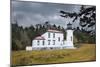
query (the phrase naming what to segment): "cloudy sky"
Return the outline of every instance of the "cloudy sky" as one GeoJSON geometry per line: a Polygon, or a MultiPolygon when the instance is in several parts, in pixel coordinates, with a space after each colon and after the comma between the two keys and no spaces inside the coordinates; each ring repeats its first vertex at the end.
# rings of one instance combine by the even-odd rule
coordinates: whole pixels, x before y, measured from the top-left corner
{"type": "MultiPolygon", "coordinates": [[[[72,19],[67,18],[69,19],[66,19],[60,16],[61,12],[60,14],[60,10],[63,10],[69,12],[79,12],[80,8],[81,5],[67,4],[62,4],[48,3],[33,2],[29,2],[15,1],[10,2],[12,3],[11,8],[11,23],[15,23],[15,20],[17,20],[18,24],[23,26],[24,27],[37,24],[43,24],[47,21],[51,22],[50,23],[50,24],[54,24],[59,25],[65,27],[65,24],[72,21],[70,20],[72,19]]],[[[78,25],[79,21],[78,20],[74,21],[78,23],[73,24],[76,26],[78,25]]]]}

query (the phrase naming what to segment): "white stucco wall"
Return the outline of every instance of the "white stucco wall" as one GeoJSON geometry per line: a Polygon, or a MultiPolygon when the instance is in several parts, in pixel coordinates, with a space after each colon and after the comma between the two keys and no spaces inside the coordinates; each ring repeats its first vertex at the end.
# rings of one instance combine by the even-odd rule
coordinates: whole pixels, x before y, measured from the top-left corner
{"type": "Polygon", "coordinates": [[[47,45],[50,47],[53,47],[51,46],[55,47],[60,46],[63,39],[63,33],[55,33],[55,38],[53,38],[53,33],[51,32],[47,32],[43,35],[42,36],[46,38],[47,45]],[[48,45],[48,40],[51,40],[50,45],[48,45]],[[48,38],[48,33],[50,33],[50,38],[48,38]],[[55,45],[53,45],[53,40],[55,40],[55,45]],[[58,41],[58,39],[60,36],[60,41],[58,41]],[[45,36],[45,34],[46,34],[46,35],[45,36]]]}
{"type": "Polygon", "coordinates": [[[55,48],[66,49],[64,48],[70,49],[74,48],[73,41],[73,30],[69,30],[65,31],[67,32],[66,38],[68,39],[64,40],[63,41],[64,38],[63,33],[62,33],[48,32],[47,32],[40,36],[44,37],[45,41],[44,39],[44,46],[43,44],[43,40],[39,40],[39,44],[39,46],[37,42],[38,40],[33,40],[32,43],[32,47],[35,51],[35,49],[46,48],[51,48],[51,47],[55,48]],[[55,45],[53,45],[53,40],[55,40],[55,45]],[[48,38],[48,34],[50,33],[50,38],[48,38]],[[48,40],[50,40],[50,45],[48,44],[48,40]],[[53,34],[55,33],[55,37],[53,37],[53,34]],[[57,39],[60,38],[60,41],[57,39]]]}
{"type": "Polygon", "coordinates": [[[66,38],[67,36],[67,41],[64,42],[67,44],[67,48],[74,48],[73,41],[73,30],[67,30],[67,34],[66,38]]]}
{"type": "Polygon", "coordinates": [[[32,46],[26,46],[26,51],[31,51],[32,50],[32,46]]]}
{"type": "Polygon", "coordinates": [[[61,47],[63,43],[63,33],[55,33],[55,37],[53,37],[53,33],[55,32],[47,32],[42,35],[41,36],[45,38],[44,42],[45,42],[43,46],[43,40],[39,40],[40,42],[38,46],[37,43],[38,40],[33,40],[32,43],[32,47],[33,49],[36,48],[49,47],[61,47]],[[48,38],[48,33],[50,33],[50,38],[48,38]],[[53,45],[53,40],[55,40],[55,45],[53,45]],[[48,40],[50,40],[50,45],[48,44],[48,40]],[[60,38],[60,41],[58,41],[58,38],[60,38]]]}
{"type": "Polygon", "coordinates": [[[67,36],[67,41],[72,41],[73,42],[73,30],[67,30],[67,34],[66,38],[67,36]],[[72,36],[72,40],[71,39],[72,36]]]}

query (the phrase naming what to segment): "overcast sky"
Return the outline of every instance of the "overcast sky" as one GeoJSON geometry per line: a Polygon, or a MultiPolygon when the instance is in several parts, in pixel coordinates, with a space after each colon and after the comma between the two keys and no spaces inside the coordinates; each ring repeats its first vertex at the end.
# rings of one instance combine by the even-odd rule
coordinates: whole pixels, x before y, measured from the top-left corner
{"type": "MultiPolygon", "coordinates": [[[[11,19],[11,23],[15,23],[15,20],[17,20],[18,24],[23,26],[24,27],[37,24],[43,24],[47,21],[51,22],[50,23],[50,24],[54,24],[59,25],[65,27],[66,27],[65,24],[72,21],[70,20],[72,19],[66,19],[60,16],[61,12],[60,14],[60,10],[63,10],[69,12],[79,12],[80,8],[81,5],[67,4],[62,4],[48,3],[33,2],[29,2],[15,1],[10,2],[12,3],[11,8],[12,6],[11,11],[11,17],[12,15],[11,19]]],[[[79,21],[79,20],[74,21],[78,23],[73,24],[76,26],[78,25],[79,21]]]]}

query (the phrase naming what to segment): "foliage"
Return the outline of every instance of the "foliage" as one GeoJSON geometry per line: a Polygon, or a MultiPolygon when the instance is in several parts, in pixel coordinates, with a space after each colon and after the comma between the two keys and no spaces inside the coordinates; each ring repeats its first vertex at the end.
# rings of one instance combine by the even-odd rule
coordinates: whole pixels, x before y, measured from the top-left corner
{"type": "Polygon", "coordinates": [[[12,28],[11,26],[12,37],[11,35],[12,39],[11,43],[12,45],[12,50],[25,50],[26,45],[27,46],[31,46],[32,42],[32,40],[36,37],[41,35],[47,31],[48,29],[52,29],[62,31],[64,34],[64,38],[66,36],[66,32],[64,28],[60,26],[58,26],[54,25],[56,24],[52,25],[48,22],[46,22],[42,25],[43,24],[37,24],[33,26],[34,25],[32,25],[28,27],[23,28],[23,27],[18,25],[17,22],[15,24],[11,24],[12,28]]]}
{"type": "MultiPolygon", "coordinates": [[[[12,31],[11,29],[12,33],[12,41],[11,42],[12,46],[12,50],[25,50],[26,45],[27,46],[31,46],[32,42],[32,40],[36,37],[41,35],[47,31],[48,29],[52,29],[62,31],[64,35],[64,40],[66,40],[66,34],[67,34],[65,29],[64,28],[60,26],[58,26],[54,25],[56,24],[52,25],[48,22],[46,22],[42,25],[43,24],[37,24],[33,26],[34,25],[32,25],[28,27],[23,28],[23,27],[18,25],[17,23],[13,24],[11,24],[12,28],[11,27],[12,31]]],[[[89,34],[88,34],[82,30],[79,30],[79,28],[75,28],[77,29],[74,31],[74,44],[81,43],[95,43],[95,35],[92,35],[92,36],[89,34]]]]}
{"type": "Polygon", "coordinates": [[[80,10],[79,14],[78,12],[69,13],[71,12],[62,11],[61,9],[60,13],[63,15],[60,15],[61,17],[68,18],[68,17],[73,18],[73,22],[75,22],[75,20],[79,20],[80,18],[80,23],[79,23],[82,29],[88,33],[89,33],[93,35],[95,34],[95,30],[96,18],[96,7],[95,6],[87,7],[82,5],[80,9],[80,10]]]}
{"type": "Polygon", "coordinates": [[[61,15],[59,16],[66,18],[70,18],[68,17],[73,18],[73,22],[74,24],[76,20],[80,20],[79,25],[76,29],[75,27],[74,36],[74,43],[76,47],[76,44],[79,48],[80,45],[77,45],[77,41],[79,43],[95,43],[95,38],[96,40],[95,36],[96,37],[95,31],[96,17],[96,7],[95,6],[91,6],[87,7],[89,6],[84,6],[82,5],[80,9],[80,12],[67,12],[62,10],[60,11],[61,15]]]}

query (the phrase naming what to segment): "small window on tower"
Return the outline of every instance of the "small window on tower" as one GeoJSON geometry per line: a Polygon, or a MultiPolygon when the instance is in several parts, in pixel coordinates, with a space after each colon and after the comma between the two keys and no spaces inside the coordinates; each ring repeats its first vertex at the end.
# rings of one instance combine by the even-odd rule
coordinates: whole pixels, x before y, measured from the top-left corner
{"type": "Polygon", "coordinates": [[[58,37],[58,41],[60,41],[60,37],[58,37]]]}
{"type": "Polygon", "coordinates": [[[65,44],[63,39],[63,46],[65,44]]]}
{"type": "Polygon", "coordinates": [[[72,38],[71,36],[71,40],[72,42],[72,38]]]}

